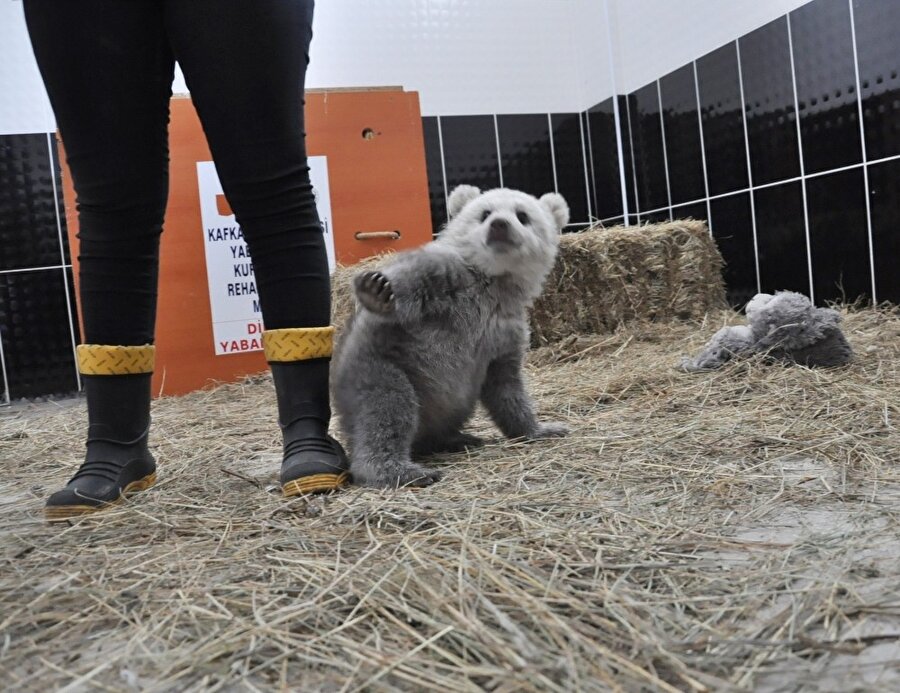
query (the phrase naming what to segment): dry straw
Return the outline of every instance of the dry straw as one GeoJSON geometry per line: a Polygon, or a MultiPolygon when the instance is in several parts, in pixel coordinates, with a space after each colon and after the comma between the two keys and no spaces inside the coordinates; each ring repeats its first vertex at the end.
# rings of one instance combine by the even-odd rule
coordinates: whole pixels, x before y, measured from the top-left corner
{"type": "Polygon", "coordinates": [[[274,398],[267,376],[154,403],[152,445],[161,465],[158,486],[103,516],[64,526],[47,526],[41,519],[42,501],[78,466],[84,426],[84,403],[20,406],[0,414],[0,677],[8,690],[576,691],[898,690],[900,487],[900,315],[891,309],[846,313],[846,331],[859,356],[851,366],[826,372],[741,361],[711,373],[688,375],[673,368],[680,355],[695,352],[720,325],[740,318],[728,312],[710,314],[702,323],[637,323],[608,335],[584,335],[535,351],[527,373],[543,419],[566,420],[574,430],[569,438],[532,444],[504,441],[481,415],[470,428],[489,440],[482,450],[436,458],[447,478],[426,490],[383,492],[353,488],[325,498],[284,501],[275,492],[278,461],[274,398]]]}
{"type": "MultiPolygon", "coordinates": [[[[0,677],[9,690],[588,691],[884,690],[900,688],[900,525],[896,514],[900,503],[900,313],[888,307],[845,313],[845,326],[858,358],[846,368],[822,371],[769,365],[758,359],[731,363],[719,371],[686,375],[675,368],[681,355],[695,353],[718,328],[741,317],[722,309],[721,260],[702,223],[680,222],[656,227],[600,230],[563,238],[560,260],[532,322],[539,348],[531,353],[527,373],[543,419],[565,420],[574,430],[569,438],[530,444],[503,440],[481,413],[470,426],[489,443],[481,450],[432,459],[447,471],[442,482],[422,491],[347,490],[324,498],[284,500],[277,494],[278,442],[273,391],[268,376],[154,403],[152,447],[160,462],[160,484],[117,509],[71,525],[47,526],[40,517],[43,500],[78,466],[84,428],[83,401],[20,406],[0,412],[0,677]]],[[[335,277],[335,317],[340,324],[352,308],[349,268],[335,277]]]]}
{"type": "Polygon", "coordinates": [[[688,220],[652,225],[605,228],[598,226],[581,233],[564,235],[561,239],[558,260],[541,297],[535,304],[532,319],[533,342],[537,345],[548,344],[577,334],[610,332],[623,324],[635,320],[662,320],[700,318],[710,310],[725,307],[725,291],[722,279],[722,258],[704,222],[688,220]]]}

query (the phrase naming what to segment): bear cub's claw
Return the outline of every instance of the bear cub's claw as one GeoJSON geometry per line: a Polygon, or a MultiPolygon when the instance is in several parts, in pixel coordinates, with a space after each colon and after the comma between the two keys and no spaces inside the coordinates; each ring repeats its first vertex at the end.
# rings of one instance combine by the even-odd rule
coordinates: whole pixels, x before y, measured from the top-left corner
{"type": "Polygon", "coordinates": [[[367,271],[359,274],[354,278],[354,287],[357,298],[362,306],[375,313],[382,314],[388,314],[394,310],[395,298],[390,282],[386,276],[378,271],[367,271]]]}
{"type": "Polygon", "coordinates": [[[530,438],[535,439],[542,439],[558,437],[564,437],[570,433],[570,428],[564,424],[558,422],[542,423],[530,438]]]}
{"type": "Polygon", "coordinates": [[[401,473],[395,481],[397,487],[409,487],[418,488],[430,486],[440,480],[444,476],[441,471],[418,465],[412,465],[403,469],[401,473]]]}
{"type": "Polygon", "coordinates": [[[356,485],[367,487],[388,489],[409,488],[418,488],[430,486],[440,480],[443,476],[443,472],[414,463],[410,462],[402,465],[392,465],[390,469],[383,469],[373,470],[373,474],[366,474],[365,470],[357,470],[353,475],[353,480],[356,485]]]}

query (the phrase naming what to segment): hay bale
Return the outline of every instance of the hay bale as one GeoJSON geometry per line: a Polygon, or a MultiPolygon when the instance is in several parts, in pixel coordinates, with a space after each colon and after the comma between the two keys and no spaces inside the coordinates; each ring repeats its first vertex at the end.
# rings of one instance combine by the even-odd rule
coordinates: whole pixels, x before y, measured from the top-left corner
{"type": "MultiPolygon", "coordinates": [[[[532,342],[534,346],[552,343],[575,334],[595,334],[612,332],[623,324],[636,320],[692,319],[725,306],[725,290],[722,275],[723,260],[703,221],[686,220],[660,224],[606,228],[598,225],[582,232],[562,235],[557,262],[531,315],[532,342]]],[[[350,282],[355,273],[388,261],[389,254],[367,259],[353,266],[339,267],[333,277],[333,320],[339,330],[355,307],[350,282]]]]}
{"type": "Polygon", "coordinates": [[[703,221],[686,220],[660,224],[606,228],[596,226],[580,233],[564,235],[561,239],[559,258],[532,313],[532,341],[534,345],[548,344],[578,334],[610,333],[623,324],[636,320],[692,319],[725,305],[725,290],[722,275],[723,260],[703,221]]]}

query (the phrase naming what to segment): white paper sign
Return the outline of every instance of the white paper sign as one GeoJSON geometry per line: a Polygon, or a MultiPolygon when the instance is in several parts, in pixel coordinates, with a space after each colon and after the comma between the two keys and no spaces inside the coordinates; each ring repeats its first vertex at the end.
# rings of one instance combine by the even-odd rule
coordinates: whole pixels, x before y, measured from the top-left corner
{"type": "MultiPolygon", "coordinates": [[[[234,216],[221,213],[218,197],[224,194],[213,162],[197,162],[199,193],[215,350],[216,356],[262,350],[263,324],[253,267],[241,230],[234,216]]],[[[327,156],[309,157],[310,175],[316,200],[316,205],[323,228],[330,273],[335,269],[334,246],[327,164],[327,156]]]]}

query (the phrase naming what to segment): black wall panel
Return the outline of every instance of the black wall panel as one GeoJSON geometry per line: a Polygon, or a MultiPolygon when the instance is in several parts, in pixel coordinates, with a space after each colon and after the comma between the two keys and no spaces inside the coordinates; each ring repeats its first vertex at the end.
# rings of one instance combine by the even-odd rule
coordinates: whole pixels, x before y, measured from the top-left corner
{"type": "Polygon", "coordinates": [[[595,218],[604,219],[619,215],[623,212],[614,108],[612,97],[587,111],[587,123],[589,130],[593,179],[593,208],[595,218]]]}
{"type": "Polygon", "coordinates": [[[754,186],[799,176],[800,170],[793,83],[787,19],[782,17],[739,39],[739,45],[752,173],[754,186]]]}
{"type": "Polygon", "coordinates": [[[538,197],[545,193],[554,191],[553,164],[550,140],[549,118],[547,114],[498,115],[497,124],[502,170],[503,185],[508,188],[517,189],[538,197]]]}
{"type": "Polygon", "coordinates": [[[474,115],[472,116],[441,116],[441,127],[447,189],[451,192],[458,184],[472,184],[484,190],[499,187],[500,183],[500,174],[494,118],[492,115],[474,115]]]}
{"type": "Polygon", "coordinates": [[[581,116],[577,112],[567,114],[552,114],[551,119],[553,146],[555,159],[558,191],[566,200],[570,207],[570,220],[572,224],[585,223],[589,221],[587,198],[587,189],[585,157],[586,149],[583,145],[580,120],[581,116]]]}
{"type": "Polygon", "coordinates": [[[862,169],[858,168],[812,178],[807,181],[807,194],[814,289],[816,302],[841,300],[853,301],[861,297],[871,298],[871,273],[865,203],[865,194],[862,169]]]}
{"type": "Polygon", "coordinates": [[[56,199],[54,195],[54,176],[59,174],[52,170],[47,133],[0,136],[0,271],[7,270],[57,266],[64,264],[60,248],[60,234],[56,211],[56,199]]]}
{"type": "Polygon", "coordinates": [[[685,219],[692,218],[696,220],[707,220],[708,214],[707,204],[704,201],[699,203],[695,203],[673,207],[673,219],[685,219]]]}
{"type": "Polygon", "coordinates": [[[878,300],[900,304],[900,159],[889,161],[869,166],[869,183],[876,290],[878,300]]]}
{"type": "Polygon", "coordinates": [[[805,173],[810,174],[861,162],[862,158],[849,4],[846,0],[814,0],[791,13],[790,18],[805,173]]]}
{"type": "Polygon", "coordinates": [[[900,3],[893,0],[854,0],[853,4],[863,116],[868,159],[872,160],[900,154],[900,3]]]}
{"type": "Polygon", "coordinates": [[[0,274],[0,334],[2,338],[10,395],[12,399],[27,398],[74,392],[77,388],[69,313],[66,301],[66,281],[71,286],[71,270],[53,269],[0,274]]]}
{"type": "Polygon", "coordinates": [[[72,327],[78,322],[70,319],[69,306],[74,310],[74,294],[71,284],[71,270],[62,269],[69,261],[68,242],[62,203],[62,193],[55,136],[45,133],[0,136],[0,334],[5,360],[6,380],[0,374],[0,403],[4,398],[7,385],[11,399],[29,398],[69,394],[77,390],[72,343],[72,327]]]}
{"type": "Polygon", "coordinates": [[[771,293],[780,290],[790,290],[810,295],[809,269],[801,182],[797,181],[754,191],[754,196],[761,291],[771,293]]]}
{"type": "Polygon", "coordinates": [[[629,96],[631,130],[634,155],[639,210],[652,210],[668,206],[668,195],[658,88],[656,82],[652,82],[629,96]]]}
{"type": "Polygon", "coordinates": [[[660,79],[660,90],[671,199],[673,204],[699,199],[705,197],[705,186],[701,148],[700,123],[697,106],[697,95],[693,64],[688,64],[660,79]]]}
{"type": "Polygon", "coordinates": [[[750,194],[746,192],[711,200],[711,230],[725,262],[724,274],[729,302],[736,307],[744,305],[757,291],[756,266],[750,200],[750,194]]]}
{"type": "Polygon", "coordinates": [[[641,214],[640,217],[641,223],[661,223],[670,221],[671,217],[669,208],[664,209],[641,214]]]}
{"type": "Polygon", "coordinates": [[[732,42],[704,56],[697,61],[697,72],[705,148],[709,191],[712,196],[745,188],[749,185],[747,167],[740,162],[746,161],[746,146],[738,67],[736,43],[732,42]]]}
{"type": "Polygon", "coordinates": [[[629,211],[633,213],[637,209],[635,167],[633,153],[633,141],[630,112],[632,107],[632,101],[629,96],[619,95],[619,103],[620,125],[623,148],[623,161],[625,172],[626,199],[629,211]]]}

